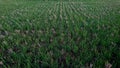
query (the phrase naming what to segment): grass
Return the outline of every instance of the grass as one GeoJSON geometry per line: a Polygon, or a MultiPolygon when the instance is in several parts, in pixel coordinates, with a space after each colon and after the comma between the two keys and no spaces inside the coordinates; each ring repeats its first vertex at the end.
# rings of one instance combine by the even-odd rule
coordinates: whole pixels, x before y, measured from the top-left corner
{"type": "Polygon", "coordinates": [[[105,1],[107,0],[98,1],[100,0],[94,1],[95,0],[89,1],[39,1],[15,0],[0,0],[0,66],[4,68],[58,68],[91,68],[89,67],[96,68],[105,68],[107,65],[110,66],[112,65],[112,68],[119,68],[120,66],[120,33],[120,1],[105,1]]]}

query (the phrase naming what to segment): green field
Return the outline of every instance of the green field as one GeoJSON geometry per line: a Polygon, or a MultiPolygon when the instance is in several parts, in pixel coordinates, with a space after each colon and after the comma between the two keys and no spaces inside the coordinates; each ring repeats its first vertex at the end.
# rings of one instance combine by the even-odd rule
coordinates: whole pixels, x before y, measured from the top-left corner
{"type": "Polygon", "coordinates": [[[118,0],[77,0],[71,1],[73,0],[65,1],[54,1],[56,0],[50,1],[46,0],[42,1],[38,0],[0,0],[0,68],[119,68],[120,66],[120,1],[118,0]]]}

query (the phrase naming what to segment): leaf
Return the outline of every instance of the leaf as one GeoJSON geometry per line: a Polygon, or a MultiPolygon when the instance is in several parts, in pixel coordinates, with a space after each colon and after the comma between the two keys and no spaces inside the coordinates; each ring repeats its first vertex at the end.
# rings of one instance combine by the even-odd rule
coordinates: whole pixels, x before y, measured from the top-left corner
{"type": "Polygon", "coordinates": [[[90,63],[90,68],[93,68],[93,64],[90,63]]]}
{"type": "Polygon", "coordinates": [[[108,62],[105,63],[105,68],[111,68],[112,66],[113,65],[108,62]]]}
{"type": "Polygon", "coordinates": [[[10,48],[9,50],[8,48],[8,53],[13,53],[14,52],[12,48],[10,48]]]}
{"type": "Polygon", "coordinates": [[[4,35],[0,35],[0,39],[2,39],[6,37],[4,35]]]}
{"type": "Polygon", "coordinates": [[[0,61],[0,65],[3,65],[3,63],[4,62],[0,61]]]}

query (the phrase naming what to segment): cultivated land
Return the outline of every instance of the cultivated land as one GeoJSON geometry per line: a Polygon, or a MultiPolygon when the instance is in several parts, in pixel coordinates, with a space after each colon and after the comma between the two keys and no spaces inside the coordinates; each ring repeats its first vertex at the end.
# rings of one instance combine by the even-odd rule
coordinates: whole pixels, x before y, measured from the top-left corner
{"type": "Polygon", "coordinates": [[[108,66],[114,68],[119,68],[120,66],[120,1],[118,0],[114,1],[108,1],[104,0],[100,1],[99,0],[95,1],[94,0],[90,1],[86,0],[87,1],[82,0],[80,1],[49,1],[25,0],[20,0],[22,1],[16,0],[0,0],[0,66],[4,68],[49,68],[91,68],[104,68],[108,66]]]}

